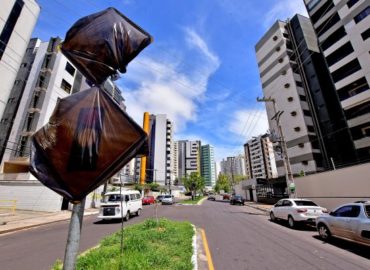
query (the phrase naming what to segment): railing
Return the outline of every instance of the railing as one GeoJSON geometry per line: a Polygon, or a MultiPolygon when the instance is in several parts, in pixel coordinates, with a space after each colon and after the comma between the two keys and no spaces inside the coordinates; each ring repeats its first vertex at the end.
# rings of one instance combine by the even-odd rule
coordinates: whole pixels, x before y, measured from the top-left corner
{"type": "Polygon", "coordinates": [[[4,213],[3,212],[7,213],[9,211],[13,214],[15,213],[17,200],[0,200],[0,213],[4,213]]]}

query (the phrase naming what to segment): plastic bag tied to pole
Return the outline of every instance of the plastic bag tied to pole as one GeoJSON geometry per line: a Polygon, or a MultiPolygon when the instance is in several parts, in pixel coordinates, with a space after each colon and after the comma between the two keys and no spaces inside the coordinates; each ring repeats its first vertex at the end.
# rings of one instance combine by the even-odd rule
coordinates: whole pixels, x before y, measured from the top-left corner
{"type": "Polygon", "coordinates": [[[105,91],[97,87],[93,87],[59,100],[48,123],[34,134],[31,146],[31,159],[30,172],[46,186],[58,193],[73,203],[79,202],[87,195],[120,170],[126,163],[139,154],[147,155],[147,135],[111,98],[105,91]]]}
{"type": "Polygon", "coordinates": [[[109,76],[116,75],[118,71],[122,73],[126,73],[126,67],[130,61],[136,57],[143,49],[151,43],[152,37],[146,32],[114,8],[109,8],[105,10],[82,18],[75,23],[67,33],[64,42],[62,43],[61,50],[66,57],[72,62],[89,81],[96,85],[100,84],[106,80],[109,76]]]}

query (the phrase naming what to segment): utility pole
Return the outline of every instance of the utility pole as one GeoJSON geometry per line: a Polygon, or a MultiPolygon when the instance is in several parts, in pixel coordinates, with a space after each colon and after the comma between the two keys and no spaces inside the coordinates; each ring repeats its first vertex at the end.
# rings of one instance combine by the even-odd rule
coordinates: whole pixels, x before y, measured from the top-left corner
{"type": "Polygon", "coordinates": [[[271,119],[276,121],[277,126],[280,139],[279,141],[281,146],[283,158],[284,166],[286,174],[286,180],[289,197],[295,197],[295,191],[291,191],[291,189],[289,188],[295,189],[294,181],[290,163],[286,144],[282,128],[280,124],[280,117],[283,113],[285,111],[277,111],[276,107],[276,103],[275,99],[270,97],[268,98],[262,97],[264,98],[258,98],[257,96],[257,102],[271,102],[273,103],[274,115],[271,119]]]}

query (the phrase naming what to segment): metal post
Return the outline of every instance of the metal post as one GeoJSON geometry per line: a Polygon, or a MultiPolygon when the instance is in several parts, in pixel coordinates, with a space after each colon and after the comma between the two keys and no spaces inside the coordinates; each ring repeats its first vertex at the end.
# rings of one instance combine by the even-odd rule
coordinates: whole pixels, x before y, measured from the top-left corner
{"type": "Polygon", "coordinates": [[[337,170],[336,169],[334,161],[332,157],[330,157],[331,162],[333,167],[333,170],[337,170]]]}
{"type": "Polygon", "coordinates": [[[273,103],[274,113],[275,113],[273,117],[272,116],[272,120],[275,119],[278,129],[282,151],[283,157],[284,166],[286,174],[286,180],[289,197],[295,197],[295,193],[290,191],[289,186],[290,188],[290,184],[294,184],[293,176],[292,172],[286,144],[282,128],[280,124],[280,116],[282,115],[283,111],[278,111],[276,110],[276,106],[275,99],[271,98],[272,97],[268,98],[262,97],[264,98],[257,98],[257,102],[271,102],[273,103]]]}
{"type": "Polygon", "coordinates": [[[83,219],[84,210],[86,198],[85,198],[79,203],[73,205],[72,213],[69,228],[66,248],[65,251],[65,255],[64,259],[63,270],[74,270],[76,265],[76,259],[78,254],[81,231],[83,219]]]}

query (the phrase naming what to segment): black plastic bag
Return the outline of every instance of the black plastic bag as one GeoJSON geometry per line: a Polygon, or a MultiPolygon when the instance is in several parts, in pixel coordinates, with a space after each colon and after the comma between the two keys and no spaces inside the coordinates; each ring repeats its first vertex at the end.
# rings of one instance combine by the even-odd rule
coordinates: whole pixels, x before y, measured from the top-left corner
{"type": "Polygon", "coordinates": [[[82,18],[73,25],[67,33],[64,42],[62,43],[61,50],[66,57],[75,65],[90,82],[97,85],[102,83],[110,76],[117,74],[117,70],[122,73],[126,73],[126,67],[130,61],[136,57],[143,49],[151,43],[152,37],[146,32],[114,8],[109,8],[105,10],[82,18]]]}

